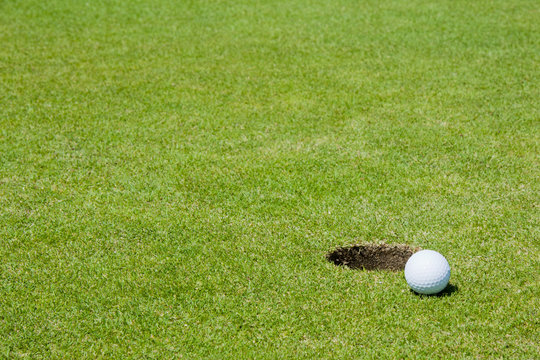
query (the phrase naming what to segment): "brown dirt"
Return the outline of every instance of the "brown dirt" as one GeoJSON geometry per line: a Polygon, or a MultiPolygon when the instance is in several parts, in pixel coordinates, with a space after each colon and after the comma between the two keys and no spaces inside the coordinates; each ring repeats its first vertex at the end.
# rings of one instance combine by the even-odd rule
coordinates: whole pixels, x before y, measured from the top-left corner
{"type": "Polygon", "coordinates": [[[401,244],[394,245],[384,244],[364,244],[338,248],[325,256],[328,260],[336,265],[347,266],[353,269],[370,270],[379,270],[402,271],[407,261],[411,255],[421,249],[417,248],[412,248],[407,245],[401,244]]]}

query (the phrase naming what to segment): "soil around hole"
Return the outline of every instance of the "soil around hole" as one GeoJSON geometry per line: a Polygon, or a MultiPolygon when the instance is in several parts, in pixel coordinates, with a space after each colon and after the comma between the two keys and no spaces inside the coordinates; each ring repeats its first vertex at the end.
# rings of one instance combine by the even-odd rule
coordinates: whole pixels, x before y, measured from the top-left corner
{"type": "Polygon", "coordinates": [[[411,248],[410,246],[402,244],[393,245],[385,244],[360,244],[347,247],[340,247],[326,255],[327,260],[339,266],[346,266],[353,269],[368,270],[381,270],[400,271],[404,270],[405,265],[410,256],[414,253],[420,250],[420,248],[411,248]]]}

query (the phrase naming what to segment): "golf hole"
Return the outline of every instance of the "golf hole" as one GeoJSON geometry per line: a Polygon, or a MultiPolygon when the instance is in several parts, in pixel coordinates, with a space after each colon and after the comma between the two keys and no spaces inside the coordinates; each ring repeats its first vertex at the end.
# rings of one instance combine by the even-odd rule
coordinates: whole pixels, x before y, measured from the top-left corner
{"type": "Polygon", "coordinates": [[[421,249],[412,247],[402,244],[393,245],[385,244],[364,244],[362,245],[355,245],[347,247],[341,247],[327,254],[326,257],[329,261],[339,266],[346,266],[352,269],[367,270],[379,270],[400,271],[404,270],[405,264],[411,255],[421,249]]]}

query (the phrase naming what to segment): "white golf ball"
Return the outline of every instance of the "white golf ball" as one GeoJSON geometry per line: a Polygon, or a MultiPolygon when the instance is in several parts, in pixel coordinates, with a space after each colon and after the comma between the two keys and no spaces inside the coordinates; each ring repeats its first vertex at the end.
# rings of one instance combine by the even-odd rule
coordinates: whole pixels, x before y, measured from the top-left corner
{"type": "Polygon", "coordinates": [[[432,250],[422,250],[412,255],[407,261],[404,272],[406,280],[411,289],[420,294],[435,294],[440,292],[445,289],[449,281],[451,271],[448,263],[444,256],[437,252],[432,250]]]}

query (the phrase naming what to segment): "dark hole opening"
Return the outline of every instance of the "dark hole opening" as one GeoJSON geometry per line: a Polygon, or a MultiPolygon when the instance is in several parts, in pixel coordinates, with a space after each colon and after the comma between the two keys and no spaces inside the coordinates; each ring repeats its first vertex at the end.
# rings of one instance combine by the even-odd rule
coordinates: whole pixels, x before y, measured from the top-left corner
{"type": "Polygon", "coordinates": [[[400,271],[404,270],[405,264],[411,255],[421,249],[412,247],[402,244],[393,245],[385,244],[365,244],[361,245],[355,245],[348,247],[341,247],[327,254],[326,258],[335,265],[346,266],[353,269],[368,270],[381,270],[400,271]]]}

